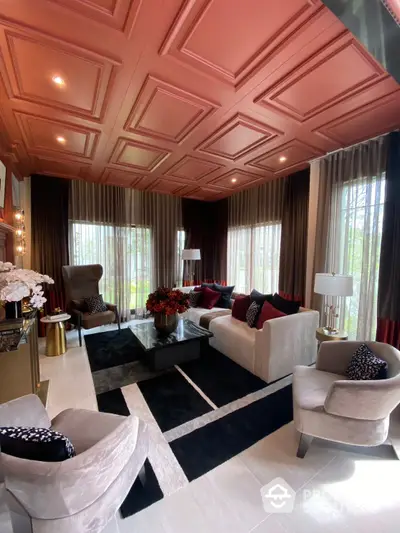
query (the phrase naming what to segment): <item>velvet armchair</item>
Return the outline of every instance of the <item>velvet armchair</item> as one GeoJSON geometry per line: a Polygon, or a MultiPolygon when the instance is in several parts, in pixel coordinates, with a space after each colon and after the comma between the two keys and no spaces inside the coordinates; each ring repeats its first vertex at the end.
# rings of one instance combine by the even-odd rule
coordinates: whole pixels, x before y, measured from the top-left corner
{"type": "Polygon", "coordinates": [[[67,311],[71,316],[70,322],[74,324],[78,330],[80,347],[82,343],[81,328],[88,329],[117,322],[120,330],[120,318],[116,304],[105,303],[108,310],[96,313],[91,313],[86,309],[85,298],[99,294],[99,282],[103,274],[103,268],[99,263],[94,265],[72,266],[62,266],[64,283],[66,292],[66,307],[67,311]]]}

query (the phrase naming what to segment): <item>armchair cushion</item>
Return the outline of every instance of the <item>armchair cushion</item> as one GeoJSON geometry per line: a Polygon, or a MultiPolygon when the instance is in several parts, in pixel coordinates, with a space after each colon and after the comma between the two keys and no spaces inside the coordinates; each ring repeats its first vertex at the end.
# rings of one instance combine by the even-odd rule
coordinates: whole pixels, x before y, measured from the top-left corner
{"type": "Polygon", "coordinates": [[[115,312],[108,310],[94,314],[88,313],[83,313],[82,315],[81,324],[84,329],[89,329],[103,325],[109,324],[115,322],[115,312]]]}
{"type": "Polygon", "coordinates": [[[101,312],[107,311],[108,310],[106,305],[103,300],[103,298],[101,294],[97,294],[84,299],[85,304],[86,303],[88,310],[91,314],[95,314],[101,312]]]}
{"type": "Polygon", "coordinates": [[[346,371],[346,376],[352,380],[362,380],[385,379],[388,377],[388,366],[387,362],[377,357],[369,348],[366,344],[361,344],[355,352],[346,371]]]}
{"type": "Polygon", "coordinates": [[[0,427],[0,445],[2,452],[8,455],[25,459],[48,462],[57,462],[65,460],[75,456],[75,451],[73,446],[69,439],[59,432],[46,428],[24,427],[0,427]]]}

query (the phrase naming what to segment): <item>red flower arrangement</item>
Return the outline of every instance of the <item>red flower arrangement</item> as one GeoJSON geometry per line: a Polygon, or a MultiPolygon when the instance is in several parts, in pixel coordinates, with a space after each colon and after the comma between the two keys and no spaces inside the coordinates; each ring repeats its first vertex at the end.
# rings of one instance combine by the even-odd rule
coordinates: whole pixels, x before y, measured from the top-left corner
{"type": "Polygon", "coordinates": [[[164,287],[159,287],[156,291],[150,294],[146,303],[146,308],[151,314],[160,313],[167,315],[172,315],[185,312],[189,307],[189,295],[179,290],[174,290],[164,287]]]}

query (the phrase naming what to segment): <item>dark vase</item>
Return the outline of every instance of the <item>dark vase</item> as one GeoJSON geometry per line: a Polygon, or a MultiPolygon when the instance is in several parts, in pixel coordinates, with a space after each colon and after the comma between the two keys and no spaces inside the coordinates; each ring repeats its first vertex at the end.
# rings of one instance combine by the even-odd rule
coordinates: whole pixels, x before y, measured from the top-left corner
{"type": "Polygon", "coordinates": [[[22,303],[23,302],[20,301],[16,302],[6,302],[4,308],[5,306],[5,318],[7,319],[11,319],[22,318],[22,303]]]}
{"type": "Polygon", "coordinates": [[[162,313],[154,313],[154,325],[159,334],[166,336],[170,334],[175,331],[178,325],[178,314],[170,315],[166,315],[162,313]]]}

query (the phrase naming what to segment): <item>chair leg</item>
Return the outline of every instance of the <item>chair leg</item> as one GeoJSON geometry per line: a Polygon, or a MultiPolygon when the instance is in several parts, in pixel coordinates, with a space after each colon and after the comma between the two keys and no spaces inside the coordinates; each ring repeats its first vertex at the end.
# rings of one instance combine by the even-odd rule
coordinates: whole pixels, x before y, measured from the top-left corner
{"type": "Polygon", "coordinates": [[[76,327],[78,328],[79,342],[79,346],[82,347],[82,337],[81,328],[80,324],[76,327]]]}
{"type": "Polygon", "coordinates": [[[297,457],[300,458],[304,458],[313,439],[313,437],[302,433],[300,435],[300,439],[297,452],[297,457]]]}
{"type": "Polygon", "coordinates": [[[120,317],[120,315],[117,308],[116,311],[116,315],[118,327],[118,330],[121,330],[120,317]]]}

